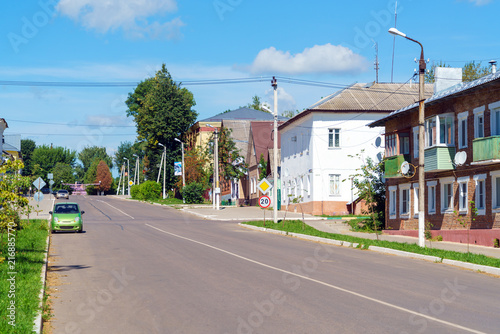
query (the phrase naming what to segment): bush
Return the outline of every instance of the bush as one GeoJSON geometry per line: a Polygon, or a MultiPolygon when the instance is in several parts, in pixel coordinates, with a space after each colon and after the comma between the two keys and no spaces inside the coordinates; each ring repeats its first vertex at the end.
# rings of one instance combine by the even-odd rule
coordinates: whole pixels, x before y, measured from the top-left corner
{"type": "Polygon", "coordinates": [[[203,196],[204,190],[205,190],[203,185],[199,183],[194,182],[185,186],[182,191],[186,203],[190,204],[197,203],[195,204],[203,203],[203,196]]]}
{"type": "Polygon", "coordinates": [[[154,200],[160,198],[162,190],[162,186],[158,183],[154,181],[147,181],[141,184],[131,187],[131,198],[139,200],[154,200]]]}

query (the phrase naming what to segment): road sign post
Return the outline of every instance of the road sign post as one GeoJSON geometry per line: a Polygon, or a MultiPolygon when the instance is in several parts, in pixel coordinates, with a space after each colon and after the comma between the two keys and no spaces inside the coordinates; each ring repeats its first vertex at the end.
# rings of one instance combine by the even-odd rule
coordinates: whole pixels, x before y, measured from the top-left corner
{"type": "Polygon", "coordinates": [[[259,206],[264,209],[264,220],[263,227],[265,227],[265,221],[266,223],[265,216],[265,209],[269,207],[271,203],[271,200],[269,196],[265,195],[259,197],[259,206]]]}

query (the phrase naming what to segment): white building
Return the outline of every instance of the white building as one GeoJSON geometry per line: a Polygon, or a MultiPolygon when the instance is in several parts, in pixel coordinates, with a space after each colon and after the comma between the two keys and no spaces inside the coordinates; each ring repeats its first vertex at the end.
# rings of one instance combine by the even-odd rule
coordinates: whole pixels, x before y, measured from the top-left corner
{"type": "MultiPolygon", "coordinates": [[[[300,199],[303,212],[316,215],[327,214],[345,214],[351,211],[351,204],[358,199],[352,187],[351,177],[362,164],[362,160],[353,156],[363,153],[364,157],[370,156],[377,162],[383,158],[383,133],[380,129],[368,128],[366,125],[390,113],[418,100],[418,85],[373,83],[375,84],[355,84],[323,99],[289,120],[279,127],[281,138],[281,169],[282,209],[289,205],[288,209],[300,211],[293,202],[293,198],[300,199]]],[[[432,85],[426,88],[427,97],[432,94],[432,85]]]]}

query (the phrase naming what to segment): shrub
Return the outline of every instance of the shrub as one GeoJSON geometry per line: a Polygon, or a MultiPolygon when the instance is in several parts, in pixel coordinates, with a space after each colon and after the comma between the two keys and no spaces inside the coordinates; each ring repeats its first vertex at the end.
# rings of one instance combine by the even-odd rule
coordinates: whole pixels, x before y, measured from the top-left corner
{"type": "Polygon", "coordinates": [[[142,200],[152,200],[160,198],[162,190],[162,186],[158,182],[152,181],[147,181],[141,184],[131,187],[131,195],[133,199],[142,200]]]}
{"type": "Polygon", "coordinates": [[[192,204],[195,203],[203,203],[203,199],[204,187],[202,184],[196,182],[192,182],[184,187],[182,191],[183,191],[183,195],[186,203],[192,204]]]}

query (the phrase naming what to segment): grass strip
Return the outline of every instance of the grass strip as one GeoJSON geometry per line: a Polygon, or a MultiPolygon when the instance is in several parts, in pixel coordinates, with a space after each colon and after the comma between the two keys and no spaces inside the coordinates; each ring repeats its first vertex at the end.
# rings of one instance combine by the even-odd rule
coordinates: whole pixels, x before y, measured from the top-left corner
{"type": "Polygon", "coordinates": [[[46,251],[46,241],[48,234],[48,226],[46,220],[31,220],[29,224],[25,222],[21,223],[23,229],[2,233],[2,242],[0,246],[0,297],[0,333],[32,333],[34,320],[39,308],[39,293],[42,286],[40,277],[46,251]]]}
{"type": "MultiPolygon", "coordinates": [[[[390,241],[366,239],[342,234],[337,234],[320,231],[304,223],[300,220],[286,220],[284,223],[280,222],[276,224],[267,221],[266,228],[320,237],[330,239],[360,244],[359,248],[366,248],[372,245],[387,248],[409,252],[419,254],[434,256],[444,259],[454,260],[476,264],[500,268],[500,259],[489,257],[481,254],[467,253],[431,248],[422,248],[413,243],[403,243],[390,241]]],[[[244,224],[263,227],[263,221],[242,222],[244,224]]]]}

